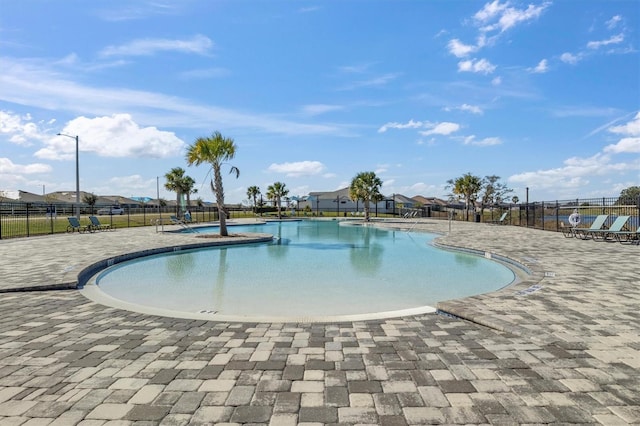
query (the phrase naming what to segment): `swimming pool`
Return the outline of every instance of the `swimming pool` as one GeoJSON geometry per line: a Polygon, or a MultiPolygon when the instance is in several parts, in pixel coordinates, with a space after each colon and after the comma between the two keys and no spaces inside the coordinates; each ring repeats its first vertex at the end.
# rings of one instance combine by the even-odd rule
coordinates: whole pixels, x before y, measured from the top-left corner
{"type": "MultiPolygon", "coordinates": [[[[191,318],[257,320],[321,320],[365,318],[434,311],[432,307],[439,301],[493,291],[512,283],[516,277],[511,269],[500,263],[475,255],[438,249],[429,244],[436,235],[355,225],[336,221],[297,221],[230,227],[229,233],[250,232],[274,234],[274,242],[192,250],[140,258],[113,266],[99,273],[89,284],[105,298],[129,309],[191,318]]],[[[197,232],[218,232],[218,228],[203,228],[197,232]]]]}

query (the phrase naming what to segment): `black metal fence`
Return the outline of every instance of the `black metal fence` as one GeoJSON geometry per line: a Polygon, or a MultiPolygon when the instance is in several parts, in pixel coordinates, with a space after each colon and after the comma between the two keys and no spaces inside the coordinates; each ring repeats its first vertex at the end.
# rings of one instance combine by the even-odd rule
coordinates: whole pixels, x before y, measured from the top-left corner
{"type": "Polygon", "coordinates": [[[521,226],[544,230],[560,231],[563,226],[570,227],[569,217],[575,212],[579,213],[580,226],[588,227],[597,215],[609,215],[604,226],[608,226],[619,216],[629,216],[626,226],[626,230],[635,231],[640,227],[640,198],[623,200],[618,197],[599,198],[547,201],[549,202],[537,202],[497,207],[491,210],[491,216],[488,220],[495,220],[504,212],[508,212],[507,219],[510,225],[521,226]]]}
{"type": "MultiPolygon", "coordinates": [[[[92,206],[84,204],[77,205],[66,203],[36,203],[14,202],[0,202],[0,239],[17,238],[67,232],[68,222],[67,216],[76,216],[79,212],[81,224],[88,225],[90,215],[97,215],[101,222],[115,228],[133,227],[154,225],[158,219],[169,219],[170,215],[177,215],[176,207],[168,206],[144,205],[132,207],[124,206],[122,213],[110,214],[111,210],[109,205],[100,205],[92,206]]],[[[193,220],[205,222],[218,220],[218,212],[216,207],[194,207],[189,208],[193,220]]],[[[240,215],[238,211],[232,209],[231,214],[240,215]]]]}
{"type": "MultiPolygon", "coordinates": [[[[399,208],[383,213],[371,211],[373,217],[387,216],[409,218],[430,218],[482,222],[495,222],[506,212],[505,223],[515,226],[521,226],[550,231],[560,231],[562,226],[569,226],[569,216],[576,210],[580,214],[581,226],[588,226],[598,214],[610,215],[605,225],[610,225],[618,215],[630,216],[626,226],[627,230],[636,231],[640,226],[640,198],[622,200],[618,197],[584,199],[562,200],[493,206],[487,206],[466,211],[462,205],[434,206],[425,206],[418,208],[399,208]]],[[[29,203],[13,202],[0,202],[0,239],[34,236],[67,232],[68,222],[67,217],[76,215],[78,208],[82,224],[89,224],[89,215],[98,215],[101,222],[118,228],[156,225],[158,219],[169,219],[169,215],[177,215],[176,206],[159,206],[155,205],[125,206],[122,214],[99,214],[100,210],[111,206],[100,205],[92,206],[85,204],[77,205],[65,203],[29,203]]],[[[218,220],[218,208],[211,206],[190,206],[191,219],[197,222],[210,222],[218,220]]],[[[308,212],[296,209],[295,215],[301,217],[310,215],[352,217],[362,216],[362,212],[342,210],[317,212],[308,212]]],[[[256,214],[253,208],[234,207],[226,206],[229,218],[251,217],[256,214]]],[[[266,208],[257,208],[259,215],[274,215],[276,210],[272,207],[266,208]]]]}

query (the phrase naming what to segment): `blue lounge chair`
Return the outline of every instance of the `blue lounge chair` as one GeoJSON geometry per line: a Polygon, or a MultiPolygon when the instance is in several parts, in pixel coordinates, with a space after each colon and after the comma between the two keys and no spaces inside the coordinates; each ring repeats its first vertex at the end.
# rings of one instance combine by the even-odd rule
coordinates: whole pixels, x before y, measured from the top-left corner
{"type": "Polygon", "coordinates": [[[631,216],[618,216],[608,229],[599,229],[591,230],[582,234],[583,239],[591,238],[595,240],[607,240],[610,234],[621,231],[631,216]]]}
{"type": "Polygon", "coordinates": [[[110,224],[102,224],[97,216],[89,216],[90,222],[91,220],[91,224],[90,226],[95,230],[103,231],[106,230],[111,230],[113,229],[110,224]]]}
{"type": "Polygon", "coordinates": [[[573,235],[576,237],[580,237],[584,239],[583,234],[593,230],[598,230],[602,228],[604,224],[608,217],[608,215],[598,215],[592,223],[589,228],[573,228],[573,235]]]}
{"type": "Polygon", "coordinates": [[[74,216],[67,218],[69,223],[68,227],[67,228],[67,232],[72,233],[77,230],[80,233],[87,232],[93,232],[93,228],[89,225],[81,225],[78,219],[74,216]]]}

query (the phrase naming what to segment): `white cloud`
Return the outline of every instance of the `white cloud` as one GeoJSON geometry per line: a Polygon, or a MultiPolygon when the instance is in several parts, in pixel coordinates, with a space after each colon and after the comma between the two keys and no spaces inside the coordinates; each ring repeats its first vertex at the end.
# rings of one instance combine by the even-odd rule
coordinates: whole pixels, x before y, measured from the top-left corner
{"type": "Polygon", "coordinates": [[[544,59],[540,61],[537,66],[532,69],[531,68],[531,72],[536,73],[546,73],[548,70],[548,63],[546,59],[544,59]]]}
{"type": "Polygon", "coordinates": [[[587,43],[587,47],[591,49],[598,49],[601,47],[606,46],[612,44],[618,44],[624,41],[624,36],[623,34],[620,34],[613,36],[606,40],[598,41],[591,41],[587,43]]]}
{"type": "Polygon", "coordinates": [[[472,72],[477,73],[490,74],[494,72],[496,68],[496,66],[490,63],[488,60],[484,59],[476,60],[475,58],[470,60],[462,61],[458,63],[458,72],[472,72]]]}
{"type": "Polygon", "coordinates": [[[477,47],[475,46],[463,44],[460,40],[456,39],[451,39],[448,44],[449,52],[455,56],[459,58],[465,57],[477,50],[477,47]]]}
{"type": "Polygon", "coordinates": [[[504,11],[508,6],[508,2],[501,4],[499,0],[495,0],[490,3],[486,3],[483,8],[474,14],[474,19],[480,22],[480,23],[484,23],[489,21],[504,11]]]}
{"type": "Polygon", "coordinates": [[[497,0],[493,2],[486,4],[485,7],[474,16],[477,21],[484,26],[480,29],[484,32],[496,31],[503,32],[514,27],[519,24],[538,18],[551,3],[545,2],[538,6],[530,5],[525,9],[517,9],[509,6],[508,1],[502,4],[497,0]]]}
{"type": "Polygon", "coordinates": [[[609,30],[613,29],[622,21],[622,17],[619,15],[614,15],[610,20],[606,21],[606,25],[609,30]]]}
{"type": "Polygon", "coordinates": [[[430,125],[430,122],[415,121],[411,119],[410,121],[406,123],[390,122],[385,124],[378,129],[378,133],[383,133],[390,129],[413,129],[426,127],[430,125]]]}
{"type": "Polygon", "coordinates": [[[64,77],[57,71],[51,69],[51,61],[22,61],[0,57],[0,101],[34,107],[77,114],[108,115],[125,111],[134,114],[139,123],[162,123],[168,127],[205,128],[245,129],[250,128],[277,134],[297,135],[304,134],[350,134],[351,130],[345,130],[333,125],[301,123],[258,114],[245,113],[222,107],[199,104],[191,100],[157,93],[113,87],[93,87],[80,85],[74,81],[75,76],[64,77]]]}
{"type": "Polygon", "coordinates": [[[575,55],[571,53],[565,52],[567,53],[563,53],[560,57],[560,59],[562,62],[574,65],[580,61],[581,57],[580,55],[575,55]]]}
{"type": "Polygon", "coordinates": [[[202,55],[207,54],[213,46],[213,42],[208,37],[201,35],[197,35],[188,40],[164,39],[146,39],[134,40],[126,44],[118,46],[108,46],[100,52],[101,56],[107,57],[112,56],[150,56],[160,52],[174,51],[185,53],[192,53],[202,55]]]}
{"type": "Polygon", "coordinates": [[[465,137],[463,142],[465,145],[484,146],[491,146],[503,144],[499,137],[488,137],[477,141],[475,135],[471,135],[466,137],[465,137]]]}
{"type": "MultiPolygon", "coordinates": [[[[69,122],[60,133],[73,136],[78,135],[80,151],[89,152],[94,152],[100,156],[106,157],[162,158],[180,155],[185,145],[174,133],[159,130],[154,127],[140,127],[129,114],[113,114],[115,115],[92,118],[80,117],[69,122]]],[[[67,160],[75,157],[75,141],[71,138],[63,136],[56,136],[44,142],[46,146],[35,153],[36,157],[55,160],[67,160]]]]}
{"type": "Polygon", "coordinates": [[[340,105],[316,104],[312,105],[305,105],[302,109],[305,114],[313,116],[322,114],[330,112],[344,110],[344,107],[340,105]]]}
{"type": "Polygon", "coordinates": [[[640,137],[622,138],[618,143],[606,146],[604,149],[605,152],[618,153],[640,153],[640,137]]]}
{"type": "Polygon", "coordinates": [[[284,173],[288,177],[296,177],[317,175],[321,173],[326,169],[323,163],[316,161],[302,161],[300,162],[283,163],[279,164],[273,163],[268,167],[268,171],[276,173],[284,173]]]}
{"type": "Polygon", "coordinates": [[[460,110],[465,111],[471,112],[471,113],[480,115],[483,114],[483,110],[480,107],[472,105],[466,104],[464,104],[459,107],[460,110]]]}
{"type": "Polygon", "coordinates": [[[24,165],[17,164],[13,163],[11,159],[5,158],[0,157],[0,175],[7,174],[5,175],[26,174],[34,174],[47,173],[51,171],[52,167],[46,164],[39,163],[35,163],[24,165]]]}
{"type": "Polygon", "coordinates": [[[636,114],[633,120],[623,125],[618,126],[614,126],[608,129],[611,133],[620,134],[627,137],[622,138],[618,143],[609,145],[604,148],[604,152],[619,153],[640,153],[640,112],[636,114]]]}
{"type": "Polygon", "coordinates": [[[587,158],[573,157],[564,161],[564,166],[557,168],[532,172],[526,172],[509,177],[509,181],[541,189],[577,188],[589,184],[589,177],[594,176],[601,176],[610,174],[614,172],[621,172],[631,170],[640,170],[640,161],[629,163],[615,163],[611,162],[611,157],[605,154],[599,153],[587,158]]]}
{"type": "Polygon", "coordinates": [[[55,122],[51,120],[47,123],[34,123],[30,114],[18,115],[8,111],[4,111],[0,110],[0,136],[8,136],[8,141],[17,145],[30,146],[35,141],[42,141],[47,139],[51,136],[45,129],[55,122]]]}
{"type": "Polygon", "coordinates": [[[613,133],[632,136],[640,136],[640,112],[638,112],[632,120],[624,125],[609,127],[609,131],[613,133]]]}
{"type": "Polygon", "coordinates": [[[460,129],[460,125],[456,123],[448,122],[442,122],[435,125],[432,129],[425,131],[421,131],[420,134],[424,136],[427,136],[435,134],[440,135],[449,135],[459,130],[460,129]]]}
{"type": "Polygon", "coordinates": [[[501,85],[502,81],[502,78],[498,76],[493,79],[492,79],[491,83],[493,86],[497,86],[501,85]]]}

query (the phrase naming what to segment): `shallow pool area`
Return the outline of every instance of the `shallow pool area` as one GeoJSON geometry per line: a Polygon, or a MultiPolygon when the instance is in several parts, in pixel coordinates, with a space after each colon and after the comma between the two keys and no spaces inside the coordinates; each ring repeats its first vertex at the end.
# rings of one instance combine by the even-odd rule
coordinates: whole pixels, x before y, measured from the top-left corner
{"type": "MultiPolygon", "coordinates": [[[[99,273],[86,287],[88,291],[117,306],[173,316],[216,319],[263,320],[328,320],[338,318],[370,318],[432,311],[437,302],[496,290],[513,283],[517,276],[512,269],[501,263],[473,254],[438,249],[430,243],[437,235],[379,228],[374,226],[359,226],[339,221],[300,221],[296,222],[270,222],[265,224],[230,227],[228,232],[255,232],[273,234],[274,240],[270,243],[264,243],[192,250],[144,257],[115,265],[99,273]]],[[[198,232],[218,232],[217,228],[208,228],[198,232]]]]}

